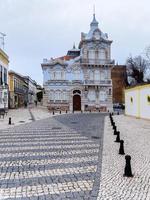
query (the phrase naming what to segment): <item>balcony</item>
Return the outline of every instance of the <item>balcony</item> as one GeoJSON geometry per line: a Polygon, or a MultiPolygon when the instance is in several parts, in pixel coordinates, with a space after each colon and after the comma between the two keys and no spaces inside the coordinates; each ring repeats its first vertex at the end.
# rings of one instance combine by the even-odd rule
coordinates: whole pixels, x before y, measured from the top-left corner
{"type": "Polygon", "coordinates": [[[110,80],[98,80],[100,81],[94,80],[85,80],[84,83],[84,85],[92,85],[90,86],[95,85],[111,85],[112,83],[112,81],[110,80]]]}
{"type": "Polygon", "coordinates": [[[72,80],[72,84],[83,84],[83,81],[81,80],[72,80]]]}
{"type": "Polygon", "coordinates": [[[91,65],[89,64],[94,65],[102,65],[113,64],[116,62],[114,60],[106,59],[81,59],[81,64],[86,64],[91,65]]]}
{"type": "Polygon", "coordinates": [[[64,104],[68,103],[68,100],[50,100],[49,103],[54,104],[64,104]]]}
{"type": "Polygon", "coordinates": [[[15,93],[24,94],[25,94],[25,90],[20,88],[15,87],[14,90],[15,93]]]}

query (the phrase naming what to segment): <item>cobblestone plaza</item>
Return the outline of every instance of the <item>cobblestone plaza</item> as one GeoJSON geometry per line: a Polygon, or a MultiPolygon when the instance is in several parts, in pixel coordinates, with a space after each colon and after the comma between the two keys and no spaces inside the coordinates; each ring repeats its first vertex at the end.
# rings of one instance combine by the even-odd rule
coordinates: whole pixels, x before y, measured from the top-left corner
{"type": "Polygon", "coordinates": [[[100,170],[98,166],[99,160],[101,157],[101,152],[103,133],[104,116],[100,114],[67,114],[69,115],[64,115],[32,122],[9,129],[1,130],[0,135],[0,150],[1,154],[0,159],[0,168],[1,172],[0,177],[0,199],[9,199],[13,200],[16,199],[20,200],[29,199],[88,199],[96,199],[98,192],[99,178],[100,170]]]}
{"type": "Polygon", "coordinates": [[[6,122],[3,130],[1,123],[0,138],[0,199],[15,200],[49,200],[53,199],[94,200],[150,200],[150,191],[149,182],[150,178],[149,165],[150,159],[149,142],[150,138],[149,134],[150,126],[149,121],[129,117],[122,115],[117,115],[113,116],[117,128],[120,132],[120,136],[124,141],[125,155],[131,154],[131,165],[133,174],[132,178],[123,177],[125,164],[125,156],[118,154],[119,150],[119,144],[114,142],[115,138],[110,122],[109,118],[107,114],[99,113],[82,113],[58,114],[53,116],[40,108],[34,108],[29,110],[25,109],[20,110],[24,116],[25,124],[19,125],[17,116],[13,118],[14,124],[6,130],[6,122]],[[29,122],[31,112],[32,118],[36,121],[29,122]]]}

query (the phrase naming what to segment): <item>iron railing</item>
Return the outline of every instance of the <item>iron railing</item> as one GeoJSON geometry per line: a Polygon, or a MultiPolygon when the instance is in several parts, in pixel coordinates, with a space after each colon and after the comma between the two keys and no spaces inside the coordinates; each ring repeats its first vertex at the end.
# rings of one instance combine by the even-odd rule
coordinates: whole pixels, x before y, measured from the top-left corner
{"type": "Polygon", "coordinates": [[[110,80],[85,80],[84,83],[84,85],[102,85],[105,84],[103,85],[108,84],[112,84],[112,81],[110,80]]]}
{"type": "Polygon", "coordinates": [[[114,64],[114,60],[106,59],[81,59],[81,63],[83,64],[87,64],[100,65],[110,64],[114,64]]]}

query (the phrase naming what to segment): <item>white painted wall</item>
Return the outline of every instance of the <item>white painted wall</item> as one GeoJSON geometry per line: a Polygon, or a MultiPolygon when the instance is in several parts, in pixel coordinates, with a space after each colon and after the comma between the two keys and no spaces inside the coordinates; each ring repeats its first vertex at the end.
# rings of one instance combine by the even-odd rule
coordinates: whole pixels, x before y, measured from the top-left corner
{"type": "Polygon", "coordinates": [[[142,118],[149,119],[150,119],[150,102],[148,102],[148,96],[150,96],[150,83],[149,85],[136,87],[134,88],[125,90],[125,114],[128,115],[142,118]],[[132,102],[131,100],[132,98],[132,102]]]}
{"type": "Polygon", "coordinates": [[[143,118],[150,119],[150,102],[148,102],[148,96],[150,96],[150,84],[149,87],[141,89],[140,92],[140,116],[143,118]]]}
{"type": "Polygon", "coordinates": [[[127,115],[136,116],[137,118],[138,114],[138,90],[128,90],[130,91],[126,91],[125,96],[125,109],[126,107],[125,111],[127,115]]]}

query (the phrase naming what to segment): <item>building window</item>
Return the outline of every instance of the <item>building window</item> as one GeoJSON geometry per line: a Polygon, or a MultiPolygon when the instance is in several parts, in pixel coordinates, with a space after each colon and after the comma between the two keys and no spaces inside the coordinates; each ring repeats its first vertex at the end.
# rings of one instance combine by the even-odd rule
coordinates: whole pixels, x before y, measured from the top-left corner
{"type": "Polygon", "coordinates": [[[111,89],[109,89],[109,95],[111,95],[111,89]]]}
{"type": "Polygon", "coordinates": [[[61,76],[61,71],[56,71],[56,78],[57,80],[61,80],[62,79],[61,76]]]}
{"type": "Polygon", "coordinates": [[[101,60],[105,60],[106,58],[106,56],[105,49],[100,49],[99,52],[99,59],[101,60]]]}
{"type": "Polygon", "coordinates": [[[100,80],[100,74],[98,70],[96,70],[95,73],[95,80],[100,80]]]}
{"type": "Polygon", "coordinates": [[[90,80],[94,80],[94,73],[95,72],[91,71],[89,73],[90,80]]]}
{"type": "Polygon", "coordinates": [[[4,68],[4,83],[7,84],[7,70],[8,69],[4,68]]]}
{"type": "Polygon", "coordinates": [[[50,91],[49,96],[49,100],[52,101],[53,101],[55,96],[54,97],[54,92],[52,91],[50,91]]]}
{"type": "Polygon", "coordinates": [[[105,79],[105,75],[104,71],[101,71],[100,74],[100,79],[103,80],[105,79]]]}
{"type": "Polygon", "coordinates": [[[2,90],[0,90],[0,104],[4,103],[3,102],[2,95],[2,90]]]}
{"type": "Polygon", "coordinates": [[[61,92],[60,91],[56,91],[55,94],[55,100],[61,100],[61,92]]]}
{"type": "Polygon", "coordinates": [[[89,50],[88,53],[88,57],[90,60],[94,60],[95,58],[95,51],[93,50],[89,50]]]}
{"type": "Polygon", "coordinates": [[[107,100],[107,96],[105,91],[100,91],[99,96],[99,100],[103,102],[107,100]]]}
{"type": "Polygon", "coordinates": [[[88,95],[88,99],[91,101],[95,101],[95,91],[93,90],[89,90],[88,95]]]}
{"type": "Polygon", "coordinates": [[[75,70],[74,73],[74,80],[80,80],[80,70],[75,70]]]}
{"type": "Polygon", "coordinates": [[[3,83],[2,76],[2,66],[0,64],[0,85],[4,84],[3,83]]]}
{"type": "Polygon", "coordinates": [[[68,95],[67,91],[63,91],[62,94],[62,100],[67,101],[68,99],[68,95]]]}

